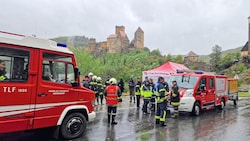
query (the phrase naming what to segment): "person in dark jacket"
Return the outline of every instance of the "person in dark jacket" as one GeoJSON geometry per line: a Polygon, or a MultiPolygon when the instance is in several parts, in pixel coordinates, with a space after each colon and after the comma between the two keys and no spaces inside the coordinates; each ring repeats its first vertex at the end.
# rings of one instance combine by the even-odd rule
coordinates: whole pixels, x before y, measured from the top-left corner
{"type": "Polygon", "coordinates": [[[82,81],[82,86],[86,88],[89,88],[89,76],[87,74],[82,81]]]}
{"type": "Polygon", "coordinates": [[[136,102],[137,108],[141,107],[140,106],[141,90],[141,88],[142,84],[140,79],[138,76],[135,88],[136,102]]]}
{"type": "Polygon", "coordinates": [[[171,99],[171,104],[174,108],[174,116],[172,117],[177,118],[179,116],[179,112],[178,109],[180,102],[180,95],[178,86],[176,81],[172,81],[172,88],[170,96],[171,96],[170,101],[171,99]]]}
{"type": "Polygon", "coordinates": [[[134,102],[135,104],[135,84],[136,86],[134,79],[131,77],[128,83],[129,89],[130,99],[130,103],[131,103],[133,98],[134,102]]]}
{"type": "Polygon", "coordinates": [[[118,83],[118,87],[120,88],[121,94],[118,98],[118,101],[121,102],[122,102],[122,94],[124,91],[124,82],[122,78],[121,78],[119,82],[118,83]]]}

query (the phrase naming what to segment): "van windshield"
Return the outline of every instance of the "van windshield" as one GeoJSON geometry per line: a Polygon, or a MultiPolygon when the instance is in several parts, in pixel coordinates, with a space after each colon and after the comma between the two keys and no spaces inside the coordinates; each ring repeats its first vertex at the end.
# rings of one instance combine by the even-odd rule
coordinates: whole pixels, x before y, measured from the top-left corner
{"type": "Polygon", "coordinates": [[[176,81],[178,86],[181,88],[191,89],[194,88],[194,87],[198,80],[198,77],[196,76],[192,76],[185,75],[181,76],[171,76],[168,81],[169,86],[172,87],[172,81],[176,81]]]}

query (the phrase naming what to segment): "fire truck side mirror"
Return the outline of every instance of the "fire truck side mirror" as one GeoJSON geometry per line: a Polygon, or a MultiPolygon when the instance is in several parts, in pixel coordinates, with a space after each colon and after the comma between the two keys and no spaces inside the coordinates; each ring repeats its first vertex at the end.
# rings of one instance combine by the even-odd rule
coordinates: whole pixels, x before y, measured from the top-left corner
{"type": "Polygon", "coordinates": [[[74,68],[75,78],[76,81],[77,79],[80,75],[79,69],[78,68],[74,68]]]}

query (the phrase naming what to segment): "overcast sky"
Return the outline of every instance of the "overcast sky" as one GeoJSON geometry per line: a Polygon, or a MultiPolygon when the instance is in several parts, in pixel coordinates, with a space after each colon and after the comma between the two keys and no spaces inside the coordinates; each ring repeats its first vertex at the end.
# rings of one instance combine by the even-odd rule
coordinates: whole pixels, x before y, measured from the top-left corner
{"type": "Polygon", "coordinates": [[[243,46],[248,39],[248,18],[250,15],[250,0],[2,0],[0,3],[0,30],[29,35],[35,34],[37,37],[46,38],[51,38],[61,36],[83,35],[89,38],[96,38],[97,42],[106,40],[110,34],[114,34],[116,25],[123,25],[130,41],[134,38],[134,33],[139,26],[144,30],[145,46],[151,49],[159,49],[164,54],[170,54],[174,55],[179,54],[186,55],[189,51],[193,51],[199,55],[208,54],[212,52],[212,47],[217,44],[224,50],[243,46]]]}

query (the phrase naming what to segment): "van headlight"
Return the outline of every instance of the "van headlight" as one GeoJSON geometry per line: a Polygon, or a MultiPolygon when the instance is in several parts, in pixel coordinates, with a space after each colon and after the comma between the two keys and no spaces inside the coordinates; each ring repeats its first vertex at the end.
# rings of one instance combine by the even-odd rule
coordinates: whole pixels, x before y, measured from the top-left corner
{"type": "Polygon", "coordinates": [[[194,90],[192,89],[187,89],[184,94],[183,97],[192,97],[194,92],[194,90]]]}

